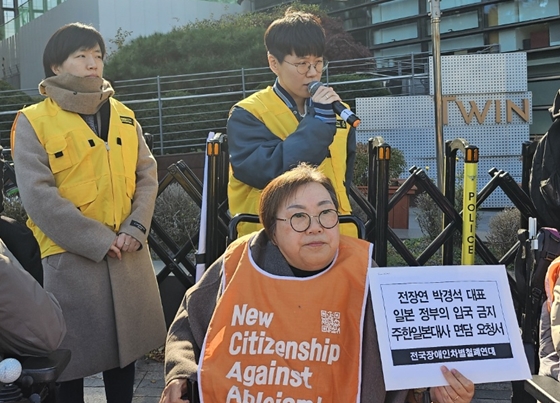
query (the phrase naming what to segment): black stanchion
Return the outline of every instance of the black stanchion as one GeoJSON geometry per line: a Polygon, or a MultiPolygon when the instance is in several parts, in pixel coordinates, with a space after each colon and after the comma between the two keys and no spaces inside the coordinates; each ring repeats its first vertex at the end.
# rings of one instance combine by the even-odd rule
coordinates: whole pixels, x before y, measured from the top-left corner
{"type": "Polygon", "coordinates": [[[370,172],[373,171],[373,177],[369,177],[370,181],[368,187],[368,198],[374,201],[375,210],[377,211],[377,218],[374,233],[374,241],[375,245],[374,252],[374,256],[375,260],[379,266],[383,267],[387,265],[387,237],[386,239],[388,224],[388,198],[389,176],[389,163],[391,155],[391,147],[383,141],[382,137],[377,137],[369,140],[369,146],[371,151],[370,156],[374,156],[370,160],[370,172]]]}
{"type": "Polygon", "coordinates": [[[226,238],[227,234],[227,225],[224,221],[227,214],[223,214],[224,204],[227,211],[227,182],[228,178],[227,173],[228,160],[227,151],[227,136],[218,132],[214,137],[207,142],[208,169],[207,188],[208,186],[206,233],[206,252],[203,260],[208,265],[215,261],[225,250],[227,242],[226,238]],[[218,213],[222,210],[222,214],[218,213]]]}

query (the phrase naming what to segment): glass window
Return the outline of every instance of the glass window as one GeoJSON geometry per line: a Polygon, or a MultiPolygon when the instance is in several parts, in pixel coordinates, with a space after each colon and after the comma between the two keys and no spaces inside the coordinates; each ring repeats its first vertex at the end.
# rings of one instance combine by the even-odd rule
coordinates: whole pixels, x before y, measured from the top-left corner
{"type": "Polygon", "coordinates": [[[11,20],[4,25],[4,38],[7,38],[12,36],[15,35],[16,31],[15,21],[13,18],[14,18],[13,15],[11,20]]]}
{"type": "MultiPolygon", "coordinates": [[[[463,13],[451,15],[443,15],[440,21],[440,33],[443,34],[447,32],[451,32],[464,30],[469,29],[478,28],[479,24],[478,15],[478,11],[473,11],[471,12],[463,13]]],[[[427,23],[427,28],[426,32],[431,36],[431,21],[429,20],[425,23],[427,23]]]]}
{"type": "Polygon", "coordinates": [[[2,0],[2,4],[3,8],[15,8],[15,0],[2,0]]]}
{"type": "Polygon", "coordinates": [[[373,24],[381,22],[389,21],[401,18],[418,15],[418,8],[419,4],[417,0],[394,0],[374,6],[373,5],[371,15],[373,24]]]}
{"type": "Polygon", "coordinates": [[[15,15],[14,11],[8,10],[4,10],[4,21],[7,22],[11,20],[15,17],[15,15]]]}
{"type": "MultiPolygon", "coordinates": [[[[538,106],[548,106],[552,105],[555,96],[557,92],[560,87],[560,80],[548,80],[544,81],[536,81],[528,82],[528,91],[532,91],[532,101],[533,107],[538,106]]],[[[550,121],[547,123],[551,123],[551,119],[550,121]]]]}
{"type": "MultiPolygon", "coordinates": [[[[477,35],[472,35],[454,38],[442,39],[440,44],[442,52],[451,51],[465,50],[471,48],[480,47],[485,45],[484,40],[483,34],[475,34],[477,35]]],[[[431,52],[432,47],[432,43],[430,41],[429,47],[431,52]]]]}
{"type": "Polygon", "coordinates": [[[550,41],[549,37],[548,24],[536,24],[533,25],[501,31],[498,32],[499,43],[501,52],[523,50],[540,48],[549,46],[550,41]]]}
{"type": "Polygon", "coordinates": [[[519,4],[519,21],[526,21],[533,20],[546,17],[557,16],[559,13],[559,6],[558,1],[546,0],[521,0],[516,3],[519,4]]]}
{"type": "Polygon", "coordinates": [[[556,21],[557,22],[553,22],[549,23],[550,44],[550,46],[553,46],[560,45],[560,22],[556,21]]]}
{"type": "Polygon", "coordinates": [[[416,38],[418,37],[417,23],[407,24],[384,28],[374,31],[374,44],[379,44],[393,42],[407,39],[416,38]]]}
{"type": "MultiPolygon", "coordinates": [[[[335,12],[338,10],[345,9],[353,6],[360,5],[364,5],[370,3],[370,0],[335,0],[333,1],[322,2],[321,8],[324,8],[328,12],[335,12]]],[[[278,6],[281,2],[277,0],[272,0],[271,2],[273,6],[278,6]]],[[[255,11],[259,10],[256,6],[255,11]]],[[[256,3],[259,3],[260,0],[257,0],[256,3]]]]}
{"type": "MultiPolygon", "coordinates": [[[[398,56],[405,55],[413,53],[421,53],[421,44],[414,44],[412,45],[408,45],[388,48],[375,50],[374,53],[374,57],[391,56],[398,56]]],[[[383,62],[376,60],[377,64],[378,62],[377,68],[388,67],[394,66],[384,59],[383,62]],[[389,65],[386,64],[389,63],[389,65]]]]}
{"type": "Polygon", "coordinates": [[[18,17],[20,22],[20,26],[27,24],[30,20],[30,14],[29,9],[20,9],[20,11],[18,17]]]}
{"type": "Polygon", "coordinates": [[[533,111],[532,114],[533,123],[530,126],[530,135],[533,136],[539,135],[544,135],[548,130],[552,122],[549,112],[544,110],[540,110],[538,111],[533,111]]]}
{"type": "Polygon", "coordinates": [[[441,21],[439,27],[441,33],[448,32],[457,31],[461,31],[465,29],[478,28],[478,11],[472,11],[468,13],[451,15],[446,16],[445,14],[441,17],[441,21]]]}
{"type": "MultiPolygon", "coordinates": [[[[480,0],[446,0],[440,2],[440,9],[443,10],[453,8],[470,4],[479,3],[482,1],[480,0]]],[[[430,0],[426,0],[427,11],[428,10],[430,10],[430,0]]]]}
{"type": "Polygon", "coordinates": [[[336,14],[336,17],[342,20],[344,28],[347,30],[354,28],[357,28],[367,26],[371,24],[370,9],[368,8],[365,9],[361,8],[359,9],[348,10],[344,12],[336,14]]]}
{"type": "Polygon", "coordinates": [[[517,0],[512,2],[500,3],[496,5],[489,6],[487,10],[488,20],[488,25],[492,26],[509,24],[519,22],[534,20],[542,18],[555,16],[559,15],[559,0],[517,0]]]}
{"type": "Polygon", "coordinates": [[[499,30],[498,34],[500,49],[501,52],[513,51],[515,50],[522,49],[522,43],[520,43],[518,48],[518,42],[516,39],[516,29],[500,31],[499,30]]]}

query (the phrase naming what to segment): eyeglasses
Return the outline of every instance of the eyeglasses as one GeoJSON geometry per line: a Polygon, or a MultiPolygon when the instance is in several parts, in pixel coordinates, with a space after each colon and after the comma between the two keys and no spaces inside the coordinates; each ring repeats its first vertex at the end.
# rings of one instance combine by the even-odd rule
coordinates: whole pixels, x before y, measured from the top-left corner
{"type": "Polygon", "coordinates": [[[322,227],[326,229],[330,229],[334,227],[338,224],[339,220],[338,212],[333,209],[322,210],[317,216],[311,216],[304,212],[294,213],[289,219],[285,218],[276,218],[276,220],[283,221],[289,221],[291,226],[294,231],[299,232],[304,232],[308,230],[311,225],[311,218],[316,217],[318,222],[322,227]]]}
{"type": "Polygon", "coordinates": [[[328,65],[328,61],[326,60],[320,60],[313,64],[309,62],[304,62],[292,63],[285,60],[284,61],[284,62],[296,67],[298,73],[302,75],[303,75],[307,74],[310,70],[312,66],[314,67],[316,71],[320,71],[323,72],[327,69],[328,65]]]}

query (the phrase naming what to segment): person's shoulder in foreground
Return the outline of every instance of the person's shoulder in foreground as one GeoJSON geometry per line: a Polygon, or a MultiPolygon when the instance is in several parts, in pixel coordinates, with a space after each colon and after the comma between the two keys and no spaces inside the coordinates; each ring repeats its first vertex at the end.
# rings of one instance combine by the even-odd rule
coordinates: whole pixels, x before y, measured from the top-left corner
{"type": "Polygon", "coordinates": [[[37,281],[24,269],[6,246],[0,238],[0,354],[35,355],[45,355],[57,349],[66,334],[66,327],[61,308],[55,298],[43,289],[37,281]]]}

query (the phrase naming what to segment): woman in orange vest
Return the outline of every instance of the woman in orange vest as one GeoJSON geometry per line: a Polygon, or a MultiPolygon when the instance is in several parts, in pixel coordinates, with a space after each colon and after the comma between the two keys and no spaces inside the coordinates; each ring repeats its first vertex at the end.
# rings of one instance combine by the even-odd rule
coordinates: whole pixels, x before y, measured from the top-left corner
{"type": "Polygon", "coordinates": [[[392,392],[385,391],[371,300],[368,294],[367,271],[371,265],[372,243],[339,234],[336,192],[329,179],[317,169],[303,163],[271,181],[262,192],[259,215],[264,229],[240,238],[230,245],[222,257],[209,268],[201,280],[187,292],[169,332],[166,347],[166,384],[160,403],[193,402],[197,392],[201,402],[252,402],[256,403],[299,402],[416,402],[416,398],[427,398],[440,403],[468,403],[474,395],[474,385],[459,372],[442,367],[443,374],[449,385],[430,389],[430,396],[417,395],[407,390],[392,392]],[[197,391],[189,391],[189,384],[198,381],[197,391]]]}

